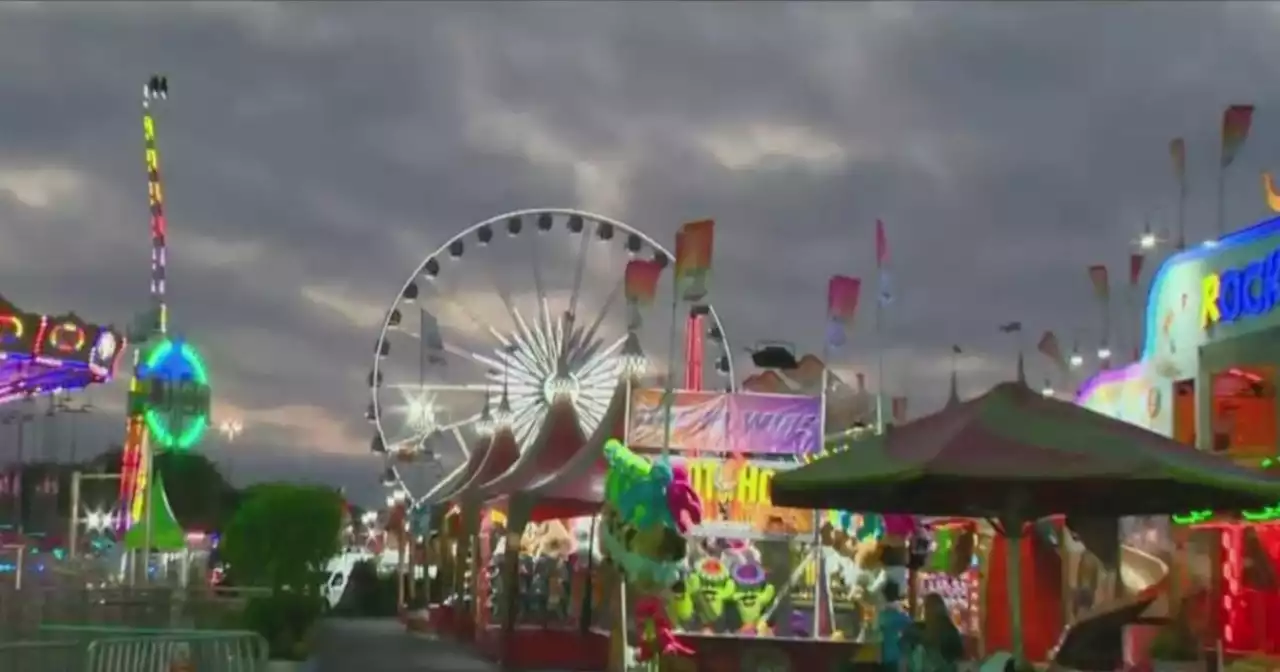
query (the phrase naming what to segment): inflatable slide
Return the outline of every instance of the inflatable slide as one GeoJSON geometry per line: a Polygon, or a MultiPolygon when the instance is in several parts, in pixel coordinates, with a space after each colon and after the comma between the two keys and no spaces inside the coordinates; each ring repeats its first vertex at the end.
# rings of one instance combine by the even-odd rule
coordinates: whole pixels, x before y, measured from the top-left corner
{"type": "Polygon", "coordinates": [[[1125,626],[1164,611],[1156,604],[1164,595],[1169,575],[1169,567],[1164,562],[1154,556],[1129,546],[1121,546],[1121,579],[1126,589],[1126,595],[1094,607],[1065,628],[1057,645],[1050,655],[1055,667],[1082,671],[1115,670],[1123,667],[1122,631],[1125,626]]]}

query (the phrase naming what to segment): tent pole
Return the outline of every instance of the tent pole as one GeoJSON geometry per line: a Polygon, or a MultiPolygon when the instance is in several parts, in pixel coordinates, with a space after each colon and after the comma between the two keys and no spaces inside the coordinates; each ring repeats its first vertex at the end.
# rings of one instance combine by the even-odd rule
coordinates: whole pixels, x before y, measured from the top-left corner
{"type": "Polygon", "coordinates": [[[1007,564],[1006,578],[1010,612],[1011,646],[1013,657],[1020,664],[1025,658],[1025,650],[1023,636],[1021,580],[1022,521],[1010,518],[1004,522],[1006,542],[1007,564]]]}

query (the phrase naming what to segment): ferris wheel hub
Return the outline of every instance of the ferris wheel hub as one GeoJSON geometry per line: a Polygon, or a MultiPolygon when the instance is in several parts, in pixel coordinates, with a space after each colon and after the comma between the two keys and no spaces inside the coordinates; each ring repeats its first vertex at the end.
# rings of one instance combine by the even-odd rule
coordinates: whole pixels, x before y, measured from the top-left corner
{"type": "Polygon", "coordinates": [[[581,385],[576,375],[572,374],[550,376],[544,383],[543,388],[544,397],[548,404],[553,404],[557,399],[576,400],[581,389],[581,385]]]}

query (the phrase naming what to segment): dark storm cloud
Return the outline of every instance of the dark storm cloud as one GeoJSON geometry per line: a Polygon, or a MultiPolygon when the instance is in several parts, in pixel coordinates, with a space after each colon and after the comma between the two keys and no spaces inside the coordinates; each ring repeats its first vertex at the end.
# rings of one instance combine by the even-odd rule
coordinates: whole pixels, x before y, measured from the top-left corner
{"type": "MultiPolygon", "coordinates": [[[[517,208],[547,205],[599,209],[668,242],[679,222],[711,215],[721,223],[713,291],[735,341],[783,337],[806,349],[820,349],[825,277],[832,273],[859,274],[872,283],[872,222],[887,222],[898,302],[886,312],[891,380],[926,411],[945,395],[947,351],[953,341],[968,349],[966,386],[980,389],[1012,369],[1014,345],[994,331],[1000,321],[1022,320],[1033,338],[1045,327],[1095,343],[1098,322],[1083,268],[1104,261],[1122,283],[1128,248],[1145,218],[1169,232],[1175,215],[1166,144],[1175,134],[1188,137],[1193,185],[1187,225],[1196,241],[1214,230],[1213,173],[1220,109],[1233,101],[1259,104],[1254,133],[1230,176],[1228,214],[1234,228],[1264,216],[1255,177],[1280,151],[1271,81],[1280,52],[1272,36],[1280,16],[1268,4],[813,4],[536,3],[296,4],[245,3],[102,5],[0,4],[0,217],[0,290],[17,301],[122,323],[145,304],[147,258],[137,97],[142,78],[154,69],[170,74],[174,96],[160,113],[160,142],[173,234],[171,284],[176,321],[208,352],[224,404],[290,420],[250,430],[232,452],[244,463],[285,465],[317,449],[334,477],[365,488],[377,469],[368,459],[359,475],[335,451],[363,452],[362,382],[378,313],[424,252],[468,223],[517,208]]],[[[835,355],[840,365],[873,371],[869,285],[854,346],[835,355]]]]}

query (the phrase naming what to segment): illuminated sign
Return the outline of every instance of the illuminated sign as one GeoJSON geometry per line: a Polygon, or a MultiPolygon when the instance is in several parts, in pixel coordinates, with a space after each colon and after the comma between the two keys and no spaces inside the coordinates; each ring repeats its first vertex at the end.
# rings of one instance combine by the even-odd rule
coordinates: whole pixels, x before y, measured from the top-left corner
{"type": "Polygon", "coordinates": [[[84,329],[73,322],[65,321],[49,328],[47,332],[46,343],[48,347],[61,354],[68,355],[77,353],[83,350],[87,342],[87,336],[84,329]]]}
{"type": "Polygon", "coordinates": [[[1201,326],[1205,329],[1218,322],[1231,323],[1245,318],[1266,314],[1273,310],[1280,299],[1280,250],[1275,250],[1265,257],[1236,268],[1204,276],[1201,286],[1201,326]]]}
{"type": "Polygon", "coordinates": [[[786,470],[790,465],[740,459],[677,459],[673,462],[687,466],[693,487],[704,502],[704,525],[719,523],[746,524],[757,531],[796,534],[812,533],[813,511],[775,507],[771,500],[771,483],[778,470],[786,470]]]}
{"type": "Polygon", "coordinates": [[[685,462],[694,488],[705,502],[719,502],[734,503],[748,506],[760,504],[771,506],[770,485],[777,470],[748,462],[734,469],[724,460],[696,459],[685,462]],[[731,484],[732,490],[726,489],[731,484]]]}
{"type": "Polygon", "coordinates": [[[21,341],[25,335],[26,329],[22,320],[18,317],[14,315],[0,315],[0,344],[9,345],[15,345],[21,341]]]}

